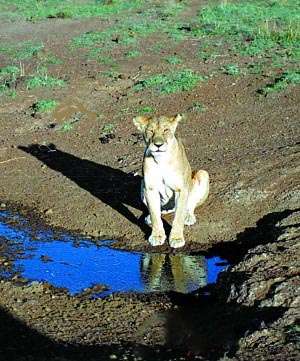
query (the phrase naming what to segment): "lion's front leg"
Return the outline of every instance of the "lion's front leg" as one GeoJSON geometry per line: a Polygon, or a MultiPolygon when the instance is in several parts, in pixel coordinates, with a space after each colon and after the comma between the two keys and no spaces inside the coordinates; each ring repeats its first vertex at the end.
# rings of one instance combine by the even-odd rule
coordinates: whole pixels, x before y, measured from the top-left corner
{"type": "Polygon", "coordinates": [[[148,239],[149,243],[153,246],[159,246],[164,244],[166,237],[161,216],[161,212],[160,195],[158,191],[154,188],[147,188],[147,186],[144,190],[145,199],[149,212],[151,222],[152,226],[152,233],[148,239]]]}
{"type": "Polygon", "coordinates": [[[176,207],[175,214],[169,239],[169,243],[170,247],[174,248],[178,248],[183,247],[185,243],[183,231],[184,229],[184,222],[186,211],[188,195],[188,189],[184,189],[180,190],[182,191],[176,192],[176,207]]]}

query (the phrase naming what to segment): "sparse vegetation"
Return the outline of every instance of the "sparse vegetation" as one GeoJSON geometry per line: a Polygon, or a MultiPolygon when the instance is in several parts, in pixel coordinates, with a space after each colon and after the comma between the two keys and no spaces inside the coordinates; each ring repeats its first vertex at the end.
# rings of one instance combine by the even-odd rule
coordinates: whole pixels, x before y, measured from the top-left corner
{"type": "Polygon", "coordinates": [[[279,90],[285,89],[289,86],[287,85],[292,85],[299,84],[300,82],[300,70],[295,70],[291,71],[288,71],[278,78],[277,78],[273,84],[268,85],[261,90],[261,93],[266,95],[270,93],[272,93],[279,90]]]}
{"type": "Polygon", "coordinates": [[[135,110],[135,113],[139,114],[142,113],[150,113],[155,111],[155,108],[150,106],[146,106],[139,108],[135,110]]]}
{"type": "Polygon", "coordinates": [[[295,342],[299,343],[300,341],[300,324],[298,319],[298,323],[295,323],[288,327],[286,331],[287,335],[287,340],[288,338],[289,342],[295,342]]]}
{"type": "Polygon", "coordinates": [[[171,93],[175,93],[181,91],[186,91],[190,90],[196,86],[198,82],[203,82],[205,79],[205,77],[198,75],[190,69],[184,69],[165,74],[161,74],[154,76],[150,77],[147,79],[136,84],[134,87],[135,90],[143,90],[149,88],[154,88],[158,91],[163,94],[171,93]]]}
{"type": "Polygon", "coordinates": [[[10,93],[11,96],[15,91],[16,82],[18,77],[20,73],[20,68],[16,66],[8,66],[1,69],[0,70],[0,94],[6,93],[10,93]]]}
{"type": "Polygon", "coordinates": [[[27,82],[27,87],[28,89],[32,89],[38,87],[42,87],[51,88],[56,86],[59,87],[65,87],[66,83],[61,79],[55,78],[48,75],[47,70],[45,67],[40,67],[37,74],[33,75],[27,82]]]}
{"type": "Polygon", "coordinates": [[[46,100],[41,100],[36,102],[33,106],[33,110],[36,112],[49,112],[53,110],[59,104],[56,100],[48,99],[44,99],[46,100]]]}
{"type": "Polygon", "coordinates": [[[123,13],[133,8],[138,7],[142,2],[138,0],[133,0],[129,2],[125,0],[121,0],[108,2],[99,0],[70,1],[66,2],[58,0],[49,0],[45,2],[41,1],[17,1],[5,0],[0,2],[0,17],[12,19],[23,19],[30,20],[34,19],[57,18],[86,18],[98,16],[104,16],[115,13],[123,13]]]}
{"type": "Polygon", "coordinates": [[[169,58],[165,58],[164,60],[169,63],[172,64],[179,64],[183,63],[182,59],[175,57],[167,57],[169,58]]]}
{"type": "Polygon", "coordinates": [[[238,65],[234,65],[234,64],[232,65],[227,65],[223,67],[221,68],[223,69],[221,69],[224,74],[232,75],[232,76],[240,74],[240,69],[238,65]]]}
{"type": "Polygon", "coordinates": [[[199,103],[196,103],[187,110],[190,112],[204,112],[205,110],[205,106],[204,108],[203,104],[199,103]]]}
{"type": "Polygon", "coordinates": [[[114,125],[110,123],[105,125],[104,125],[101,130],[103,136],[105,136],[111,132],[114,126],[112,126],[114,125]]]}
{"type": "MultiPolygon", "coordinates": [[[[200,10],[198,19],[191,22],[190,29],[193,34],[201,38],[200,53],[200,57],[206,60],[221,58],[224,62],[224,55],[233,54],[240,56],[251,56],[258,59],[265,58],[273,59],[264,65],[260,60],[259,73],[261,74],[265,71],[265,67],[276,66],[275,64],[284,64],[286,68],[292,70],[295,62],[300,59],[300,32],[299,1],[291,0],[279,1],[255,1],[223,2],[218,5],[207,5],[200,10]]],[[[222,71],[226,70],[227,74],[238,75],[237,69],[229,68],[229,64],[223,67],[222,71]]],[[[250,63],[248,73],[253,74],[250,63]]],[[[280,88],[282,85],[276,85],[280,88]]]]}
{"type": "Polygon", "coordinates": [[[125,57],[128,58],[136,56],[140,54],[141,53],[137,50],[132,50],[130,51],[126,53],[125,52],[125,57]]]}

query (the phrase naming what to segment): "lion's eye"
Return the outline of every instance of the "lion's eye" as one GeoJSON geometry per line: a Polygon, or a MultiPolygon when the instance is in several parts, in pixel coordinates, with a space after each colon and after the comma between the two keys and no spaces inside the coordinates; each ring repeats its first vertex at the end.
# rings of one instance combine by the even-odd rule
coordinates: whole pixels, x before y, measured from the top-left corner
{"type": "Polygon", "coordinates": [[[165,128],[164,131],[164,133],[169,133],[170,131],[170,129],[169,128],[165,128]]]}
{"type": "Polygon", "coordinates": [[[147,129],[147,131],[148,135],[152,135],[153,133],[153,129],[147,129]]]}

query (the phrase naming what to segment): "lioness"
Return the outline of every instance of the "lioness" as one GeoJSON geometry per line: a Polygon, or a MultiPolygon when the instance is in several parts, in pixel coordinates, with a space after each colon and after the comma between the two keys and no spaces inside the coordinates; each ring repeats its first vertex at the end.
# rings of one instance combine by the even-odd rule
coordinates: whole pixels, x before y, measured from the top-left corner
{"type": "Polygon", "coordinates": [[[175,211],[175,214],[169,238],[169,245],[174,248],[178,248],[184,246],[185,242],[183,233],[184,225],[191,225],[195,223],[196,219],[194,213],[194,209],[205,201],[209,192],[209,176],[206,171],[200,170],[192,174],[190,166],[182,142],[175,137],[176,127],[182,118],[179,114],[173,118],[163,116],[148,118],[140,116],[133,119],[133,123],[143,135],[146,147],[143,162],[143,179],[141,189],[142,200],[148,208],[149,212],[149,216],[145,219],[147,224],[152,224],[152,232],[148,240],[152,246],[158,246],[164,244],[166,236],[161,217],[161,213],[167,213],[175,211]]]}

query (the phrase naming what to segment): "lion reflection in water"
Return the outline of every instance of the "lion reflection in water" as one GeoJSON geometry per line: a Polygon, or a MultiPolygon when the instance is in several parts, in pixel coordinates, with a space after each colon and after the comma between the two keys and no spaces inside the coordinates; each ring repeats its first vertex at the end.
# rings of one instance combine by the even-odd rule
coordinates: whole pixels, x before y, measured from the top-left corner
{"type": "Polygon", "coordinates": [[[148,253],[143,256],[141,263],[141,270],[142,278],[146,285],[146,289],[148,292],[153,291],[166,291],[171,290],[182,293],[188,293],[202,287],[207,286],[207,268],[206,261],[204,256],[191,256],[176,254],[172,255],[168,254],[148,253]]]}

